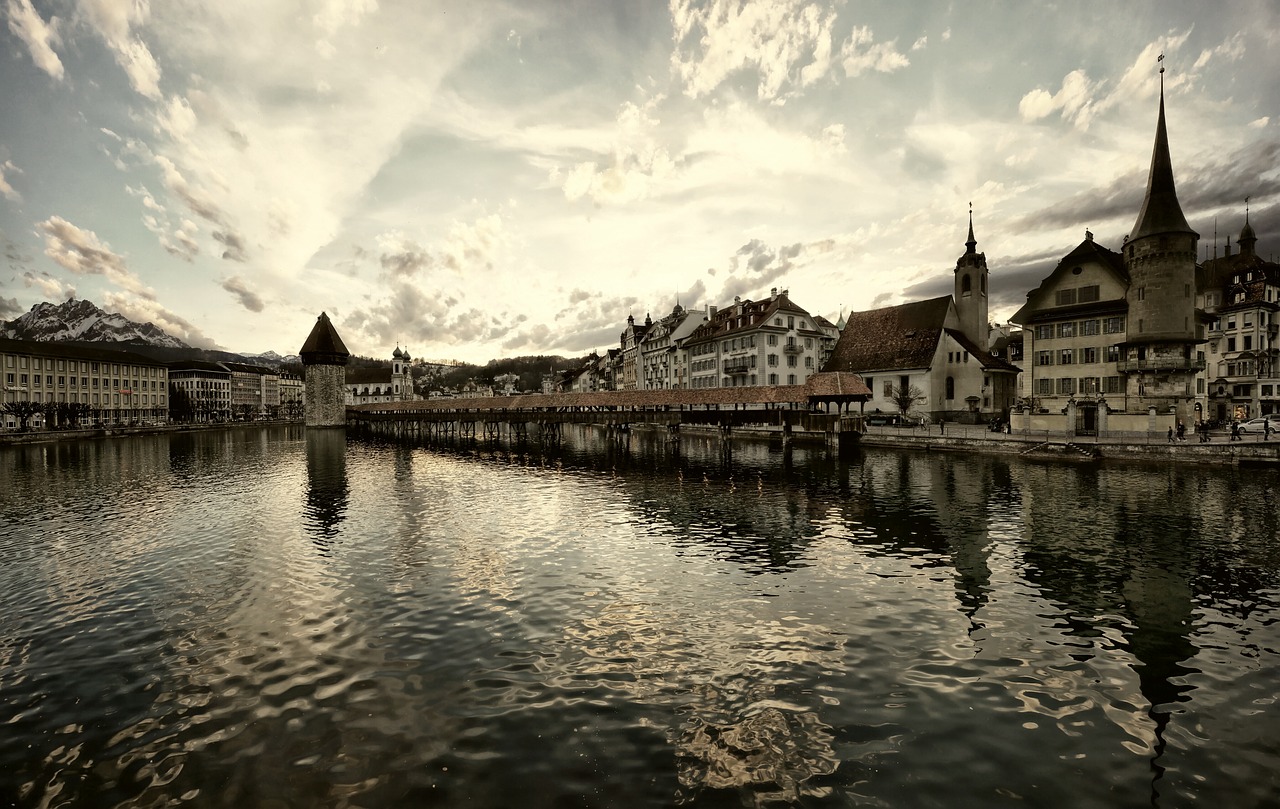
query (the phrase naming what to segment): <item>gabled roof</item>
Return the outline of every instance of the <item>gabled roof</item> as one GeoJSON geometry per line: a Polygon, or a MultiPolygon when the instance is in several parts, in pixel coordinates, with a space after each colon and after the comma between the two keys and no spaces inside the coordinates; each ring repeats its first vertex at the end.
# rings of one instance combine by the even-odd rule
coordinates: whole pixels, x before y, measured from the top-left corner
{"type": "Polygon", "coordinates": [[[1100,245],[1088,234],[1082,242],[1059,261],[1055,268],[1041,283],[1037,288],[1027,293],[1027,302],[1010,318],[1011,322],[1021,325],[1027,323],[1035,312],[1046,307],[1044,299],[1060,278],[1074,267],[1087,262],[1094,262],[1111,272],[1127,289],[1130,279],[1122,255],[1100,245]]]}
{"type": "Polygon", "coordinates": [[[975,344],[960,330],[948,328],[943,330],[980,363],[984,370],[1000,372],[1012,372],[1017,374],[1021,369],[1002,358],[996,356],[975,344]]]}
{"type": "Polygon", "coordinates": [[[933,299],[849,314],[846,325],[823,371],[832,371],[863,373],[912,368],[926,368],[931,365],[951,304],[951,295],[933,299]]]}
{"type": "MultiPolygon", "coordinates": [[[[785,313],[814,320],[809,312],[791,301],[786,292],[780,292],[775,296],[758,301],[744,300],[719,310],[708,320],[700,324],[689,336],[688,341],[693,342],[709,339],[714,339],[765,326],[769,326],[769,322],[776,314],[785,313]],[[746,322],[739,323],[740,318],[746,322]]],[[[816,327],[804,330],[796,329],[800,333],[821,334],[821,330],[816,327]]]]}

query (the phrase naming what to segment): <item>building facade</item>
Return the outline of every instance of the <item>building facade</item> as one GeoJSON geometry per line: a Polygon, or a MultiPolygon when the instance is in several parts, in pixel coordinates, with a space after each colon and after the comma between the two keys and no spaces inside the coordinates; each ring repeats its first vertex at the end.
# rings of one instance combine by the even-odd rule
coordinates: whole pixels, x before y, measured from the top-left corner
{"type": "MultiPolygon", "coordinates": [[[[130,352],[61,343],[0,339],[0,373],[3,377],[3,403],[28,402],[43,405],[72,404],[86,408],[83,423],[99,426],[131,425],[166,421],[168,412],[168,370],[164,363],[130,352]]],[[[28,427],[53,426],[58,417],[52,408],[29,419],[28,427]]],[[[20,419],[12,413],[2,413],[3,425],[10,429],[20,427],[20,419]]]]}
{"type": "Polygon", "coordinates": [[[1167,134],[1162,85],[1154,146],[1146,193],[1133,230],[1118,253],[1096,244],[1088,231],[1084,242],[1063,258],[1011,320],[1024,327],[1024,353],[1031,366],[1023,379],[1022,394],[1027,427],[1058,427],[1064,414],[1067,432],[1087,434],[1109,429],[1150,430],[1197,422],[1202,415],[1205,321],[1197,306],[1197,233],[1188,226],[1176,194],[1167,134]]]}
{"type": "Polygon", "coordinates": [[[169,363],[169,381],[175,403],[180,396],[185,398],[190,412],[183,414],[175,413],[175,418],[181,419],[185,417],[201,423],[230,421],[233,416],[231,398],[232,372],[220,363],[192,360],[169,363]]]}
{"type": "Polygon", "coordinates": [[[689,388],[700,388],[803,384],[808,377],[819,370],[818,362],[826,336],[810,313],[790,300],[787,291],[773,288],[769,298],[758,301],[736,299],[733,305],[723,309],[709,308],[705,320],[690,332],[684,343],[689,388]]]}
{"type": "Polygon", "coordinates": [[[1205,417],[1217,421],[1244,420],[1253,417],[1280,413],[1280,300],[1280,265],[1263,259],[1256,250],[1257,236],[1247,218],[1238,240],[1238,250],[1233,253],[1229,241],[1224,255],[1205,261],[1201,269],[1202,307],[1208,317],[1205,379],[1202,383],[1205,417]]]}

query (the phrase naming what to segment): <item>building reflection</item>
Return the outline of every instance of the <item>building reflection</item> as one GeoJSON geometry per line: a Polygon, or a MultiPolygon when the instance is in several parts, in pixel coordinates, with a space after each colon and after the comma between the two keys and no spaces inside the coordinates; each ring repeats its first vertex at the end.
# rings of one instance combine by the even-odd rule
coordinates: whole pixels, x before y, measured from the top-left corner
{"type": "Polygon", "coordinates": [[[317,548],[325,555],[330,554],[335,539],[338,535],[348,507],[349,487],[346,468],[346,442],[345,429],[310,429],[306,431],[307,485],[305,506],[303,510],[303,527],[317,548]]]}

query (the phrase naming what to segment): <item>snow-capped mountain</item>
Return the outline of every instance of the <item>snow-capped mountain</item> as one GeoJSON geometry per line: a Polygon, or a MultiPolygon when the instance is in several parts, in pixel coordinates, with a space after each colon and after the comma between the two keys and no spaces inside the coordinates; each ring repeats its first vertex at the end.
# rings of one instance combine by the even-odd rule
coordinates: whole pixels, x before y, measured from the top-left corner
{"type": "Polygon", "coordinates": [[[281,356],[276,351],[268,351],[264,353],[253,355],[243,355],[244,359],[266,365],[276,367],[284,363],[299,363],[300,359],[298,355],[281,356]]]}
{"type": "Polygon", "coordinates": [[[81,341],[138,344],[168,348],[190,348],[186,343],[168,334],[150,322],[141,324],[132,321],[119,314],[105,312],[90,301],[73,299],[60,304],[44,302],[37,304],[27,313],[13,320],[0,324],[0,336],[12,339],[44,341],[81,341]]]}

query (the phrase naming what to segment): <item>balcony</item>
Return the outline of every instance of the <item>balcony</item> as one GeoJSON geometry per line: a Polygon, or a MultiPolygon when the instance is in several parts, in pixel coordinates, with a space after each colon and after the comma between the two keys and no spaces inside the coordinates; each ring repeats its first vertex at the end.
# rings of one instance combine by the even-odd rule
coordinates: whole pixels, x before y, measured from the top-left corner
{"type": "Polygon", "coordinates": [[[1202,359],[1167,357],[1135,359],[1121,359],[1116,362],[1117,370],[1122,373],[1147,372],[1152,371],[1203,371],[1206,367],[1206,361],[1202,359]]]}
{"type": "Polygon", "coordinates": [[[783,348],[784,353],[789,354],[801,354],[804,350],[800,344],[796,343],[788,343],[783,348]]]}
{"type": "Polygon", "coordinates": [[[738,375],[748,373],[751,368],[751,357],[736,357],[728,358],[723,361],[723,372],[730,375],[738,375]]]}

